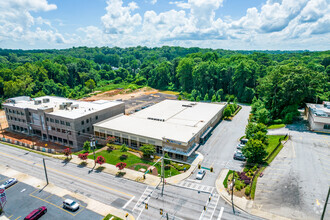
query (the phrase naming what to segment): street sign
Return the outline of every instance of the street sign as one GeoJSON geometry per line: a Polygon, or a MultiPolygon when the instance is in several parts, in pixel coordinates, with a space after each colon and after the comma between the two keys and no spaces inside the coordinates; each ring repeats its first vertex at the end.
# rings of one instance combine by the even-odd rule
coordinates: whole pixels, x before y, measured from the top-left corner
{"type": "Polygon", "coordinates": [[[210,168],[205,167],[201,167],[201,168],[206,170],[210,170],[210,168]]]}

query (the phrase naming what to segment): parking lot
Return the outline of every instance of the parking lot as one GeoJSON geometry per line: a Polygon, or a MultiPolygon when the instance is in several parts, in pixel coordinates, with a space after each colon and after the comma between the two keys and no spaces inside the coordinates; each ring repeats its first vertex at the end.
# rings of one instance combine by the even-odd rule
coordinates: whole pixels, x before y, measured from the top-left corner
{"type": "MultiPolygon", "coordinates": [[[[42,206],[47,206],[47,212],[41,219],[94,219],[102,219],[104,217],[90,210],[86,209],[86,204],[82,201],[80,201],[72,197],[66,195],[62,197],[52,194],[43,190],[41,185],[39,190],[39,188],[35,188],[21,182],[19,182],[14,185],[6,189],[7,202],[4,208],[4,215],[8,218],[12,220],[18,220],[23,219],[32,211],[42,206]],[[77,211],[73,212],[62,208],[62,204],[65,199],[72,199],[79,203],[80,207],[77,211]]],[[[0,174],[0,184],[6,181],[9,177],[4,176],[0,174]]]]}

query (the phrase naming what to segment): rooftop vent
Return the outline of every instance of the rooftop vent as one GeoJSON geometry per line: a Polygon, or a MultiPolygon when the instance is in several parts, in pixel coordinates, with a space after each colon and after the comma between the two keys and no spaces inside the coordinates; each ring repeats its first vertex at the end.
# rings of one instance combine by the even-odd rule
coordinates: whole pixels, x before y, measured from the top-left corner
{"type": "Polygon", "coordinates": [[[35,100],[34,103],[36,105],[38,105],[42,103],[42,101],[40,100],[35,100]]]}
{"type": "Polygon", "coordinates": [[[183,104],[182,107],[194,107],[191,105],[187,105],[183,104]]]}
{"type": "Polygon", "coordinates": [[[50,102],[50,99],[49,98],[45,98],[41,101],[44,103],[46,103],[50,102]]]}
{"type": "Polygon", "coordinates": [[[165,122],[165,119],[161,119],[149,117],[146,119],[158,121],[165,122]]]}
{"type": "Polygon", "coordinates": [[[77,109],[79,108],[79,104],[72,104],[71,106],[71,110],[76,109],[77,109]]]}
{"type": "Polygon", "coordinates": [[[64,110],[66,108],[66,104],[63,103],[59,105],[59,109],[62,110],[64,110]]]}

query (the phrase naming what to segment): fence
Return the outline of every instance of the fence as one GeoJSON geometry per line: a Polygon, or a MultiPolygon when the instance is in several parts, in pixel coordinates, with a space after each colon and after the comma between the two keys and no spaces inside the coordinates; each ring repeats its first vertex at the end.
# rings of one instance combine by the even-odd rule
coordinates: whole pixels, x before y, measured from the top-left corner
{"type": "Polygon", "coordinates": [[[55,149],[52,149],[38,146],[30,144],[29,144],[15,140],[14,140],[7,138],[4,138],[0,139],[4,142],[5,142],[9,143],[14,144],[25,147],[35,150],[43,152],[55,154],[57,153],[55,149]]]}

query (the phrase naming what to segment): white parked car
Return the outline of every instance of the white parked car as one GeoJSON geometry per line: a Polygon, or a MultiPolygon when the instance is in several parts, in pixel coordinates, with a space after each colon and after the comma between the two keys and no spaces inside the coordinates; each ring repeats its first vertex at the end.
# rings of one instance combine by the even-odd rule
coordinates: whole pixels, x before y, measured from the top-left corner
{"type": "Polygon", "coordinates": [[[237,147],[237,149],[241,150],[244,146],[245,148],[245,145],[243,144],[238,144],[237,147]]]}
{"type": "Polygon", "coordinates": [[[66,199],[63,203],[63,208],[70,209],[71,211],[75,211],[79,209],[79,204],[76,202],[70,199],[66,199]]]}
{"type": "Polygon", "coordinates": [[[15,184],[16,182],[17,184],[17,179],[15,178],[11,178],[9,179],[3,183],[0,187],[1,188],[7,189],[9,187],[15,184]]]}
{"type": "Polygon", "coordinates": [[[206,172],[204,171],[206,170],[200,169],[196,175],[196,179],[201,180],[202,180],[206,172]]]}

